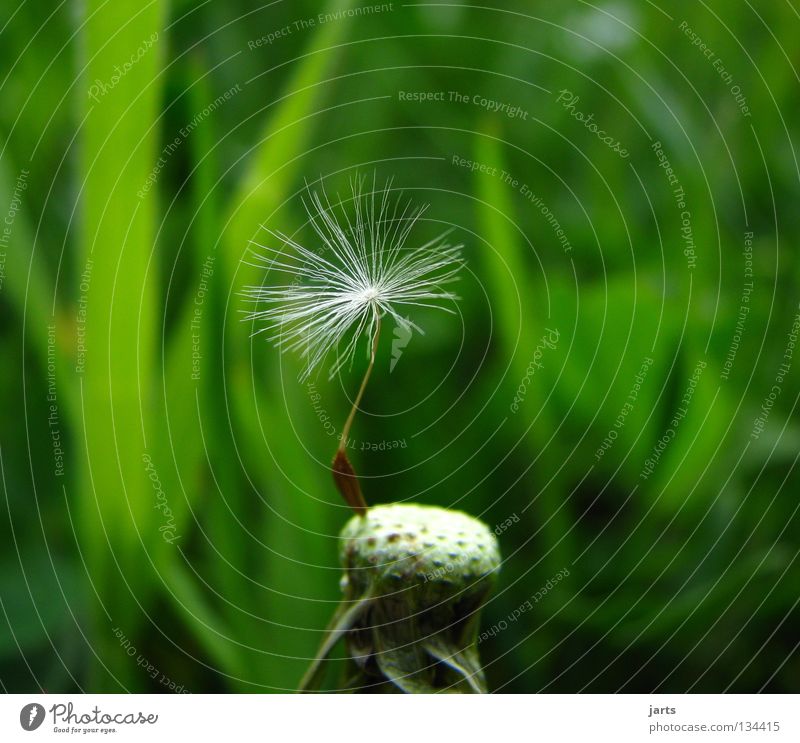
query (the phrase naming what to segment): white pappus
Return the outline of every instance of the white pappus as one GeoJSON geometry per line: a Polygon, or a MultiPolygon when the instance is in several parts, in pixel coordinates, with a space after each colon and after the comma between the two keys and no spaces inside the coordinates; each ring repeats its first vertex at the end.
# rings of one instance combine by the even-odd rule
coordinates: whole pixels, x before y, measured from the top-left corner
{"type": "Polygon", "coordinates": [[[324,190],[310,192],[310,203],[304,201],[311,225],[322,243],[318,251],[308,249],[279,231],[266,230],[284,244],[280,250],[253,242],[252,263],[267,270],[264,285],[247,287],[242,291],[246,301],[254,306],[244,319],[260,326],[253,333],[267,333],[282,350],[299,351],[306,364],[300,378],[305,379],[335,350],[335,359],[330,369],[331,378],[354,356],[359,339],[366,335],[373,358],[382,316],[389,314],[399,326],[424,332],[398,310],[404,306],[435,307],[451,312],[455,311],[441,304],[458,298],[443,287],[456,280],[463,263],[460,245],[448,245],[445,234],[417,248],[406,247],[409,234],[427,207],[415,206],[400,193],[393,197],[392,180],[379,189],[374,178],[371,190],[365,188],[365,177],[351,179],[352,198],[348,207],[339,196],[333,205],[324,190]],[[286,281],[268,285],[275,271],[286,281]]]}

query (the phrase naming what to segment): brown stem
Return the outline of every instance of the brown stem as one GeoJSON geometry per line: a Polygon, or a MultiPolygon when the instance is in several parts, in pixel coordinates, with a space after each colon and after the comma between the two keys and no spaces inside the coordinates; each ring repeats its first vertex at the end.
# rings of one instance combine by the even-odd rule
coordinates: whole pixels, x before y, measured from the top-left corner
{"type": "Polygon", "coordinates": [[[339,444],[332,463],[332,471],[335,483],[340,493],[351,508],[357,513],[363,515],[368,507],[360,488],[357,476],[346,454],[346,448],[350,430],[373,368],[376,356],[381,326],[380,314],[376,314],[376,328],[371,350],[370,360],[352,407],[343,427],[339,444]]]}

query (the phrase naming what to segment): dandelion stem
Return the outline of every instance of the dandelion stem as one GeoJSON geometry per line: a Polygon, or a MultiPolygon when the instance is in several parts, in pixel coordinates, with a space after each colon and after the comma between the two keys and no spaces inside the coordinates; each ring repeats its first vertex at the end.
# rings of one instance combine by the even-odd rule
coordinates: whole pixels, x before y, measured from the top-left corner
{"type": "Polygon", "coordinates": [[[381,325],[381,320],[380,316],[376,311],[376,329],[372,345],[369,364],[367,368],[351,410],[343,427],[338,450],[340,452],[344,451],[346,447],[351,427],[374,366],[380,333],[381,325]]]}
{"type": "Polygon", "coordinates": [[[370,354],[370,361],[364,376],[350,412],[342,430],[341,439],[332,463],[332,471],[335,483],[340,493],[348,505],[358,514],[363,516],[367,512],[368,506],[361,490],[357,476],[346,454],[346,448],[350,430],[373,368],[376,356],[380,332],[380,314],[375,309],[376,326],[370,354]]]}

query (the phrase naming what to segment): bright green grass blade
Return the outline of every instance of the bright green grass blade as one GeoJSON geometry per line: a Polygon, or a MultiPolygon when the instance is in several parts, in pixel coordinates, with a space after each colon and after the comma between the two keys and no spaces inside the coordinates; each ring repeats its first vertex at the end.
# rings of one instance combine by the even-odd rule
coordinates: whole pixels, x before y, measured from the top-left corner
{"type": "MultiPolygon", "coordinates": [[[[153,440],[150,419],[154,388],[157,307],[154,247],[155,190],[142,194],[157,161],[158,131],[155,124],[160,102],[165,2],[153,0],[140,8],[94,0],[86,0],[82,22],[82,45],[86,66],[81,91],[91,90],[98,80],[106,85],[105,93],[79,99],[85,115],[79,164],[82,263],[93,260],[86,329],[86,365],[80,381],[85,468],[79,492],[82,542],[93,579],[117,625],[131,637],[140,614],[135,602],[145,602],[149,578],[142,549],[160,540],[153,482],[149,480],[142,460],[153,440]]],[[[125,684],[136,666],[117,648],[107,659],[114,675],[125,684]]],[[[119,688],[104,676],[92,689],[119,688]]],[[[98,637],[111,637],[106,627],[100,627],[98,637]]]]}

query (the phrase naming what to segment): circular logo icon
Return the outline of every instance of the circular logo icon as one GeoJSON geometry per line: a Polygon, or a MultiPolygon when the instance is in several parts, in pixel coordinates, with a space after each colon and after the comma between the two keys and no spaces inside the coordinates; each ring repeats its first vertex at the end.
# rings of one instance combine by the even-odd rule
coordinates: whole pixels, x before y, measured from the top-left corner
{"type": "Polygon", "coordinates": [[[20,723],[23,729],[27,731],[31,731],[35,730],[41,725],[44,720],[45,714],[45,709],[41,704],[35,703],[30,703],[23,707],[20,714],[20,723]]]}

